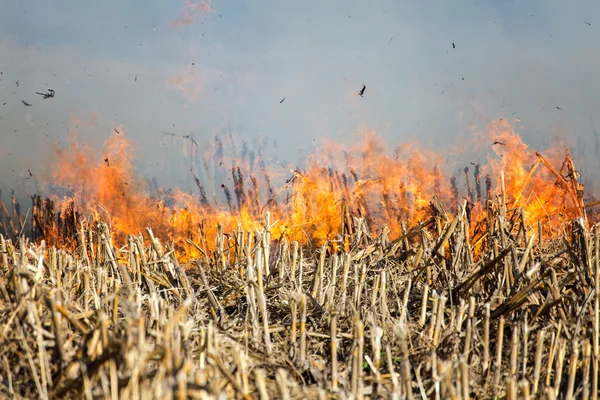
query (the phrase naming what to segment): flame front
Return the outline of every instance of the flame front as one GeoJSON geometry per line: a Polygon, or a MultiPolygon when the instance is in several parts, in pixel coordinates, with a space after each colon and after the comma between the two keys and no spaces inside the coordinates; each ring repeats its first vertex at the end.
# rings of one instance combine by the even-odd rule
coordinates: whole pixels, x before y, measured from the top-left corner
{"type": "MultiPolygon", "coordinates": [[[[493,147],[499,157],[488,160],[492,176],[500,177],[504,173],[504,184],[507,204],[512,208],[521,207],[529,224],[537,224],[538,220],[545,222],[552,235],[560,234],[564,222],[573,218],[586,216],[583,201],[583,187],[578,181],[578,176],[571,158],[566,150],[556,148],[546,151],[544,155],[538,153],[530,149],[514,131],[506,121],[498,120],[489,124],[488,131],[495,140],[503,144],[493,147]],[[560,166],[558,171],[555,166],[560,166]]],[[[502,189],[500,181],[495,193],[501,194],[502,189]]]]}
{"type": "Polygon", "coordinates": [[[390,151],[384,141],[373,131],[364,132],[362,142],[352,148],[338,143],[329,143],[311,155],[308,167],[304,170],[281,171],[268,169],[264,164],[256,171],[243,159],[231,159],[230,171],[234,187],[222,186],[225,202],[209,201],[199,180],[200,197],[175,190],[167,195],[152,195],[148,183],[136,173],[132,162],[130,142],[122,131],[117,131],[106,141],[102,157],[95,151],[73,143],[67,147],[55,147],[55,161],[52,170],[52,183],[68,190],[68,195],[54,199],[62,210],[72,203],[88,218],[108,220],[117,242],[150,226],[159,238],[172,240],[177,248],[184,250],[184,259],[196,258],[199,252],[187,244],[187,238],[205,248],[215,246],[217,229],[232,232],[242,230],[251,232],[269,222],[272,237],[316,244],[328,241],[337,245],[349,246],[348,238],[359,226],[368,226],[375,235],[386,225],[391,237],[398,237],[406,226],[411,226],[430,217],[435,196],[446,211],[455,212],[464,204],[468,205],[474,222],[484,217],[487,203],[504,194],[509,211],[522,207],[529,225],[536,224],[538,220],[548,221],[551,232],[557,233],[566,219],[582,215],[581,187],[576,181],[576,173],[568,155],[559,170],[550,170],[561,163],[561,151],[551,150],[543,156],[531,151],[506,121],[494,121],[488,127],[485,141],[495,140],[495,155],[490,156],[486,164],[475,168],[475,195],[471,183],[467,181],[467,196],[461,199],[455,177],[449,177],[445,172],[445,160],[440,154],[411,143],[403,144],[390,151]],[[486,176],[486,191],[482,194],[481,179],[486,176]],[[265,219],[266,210],[271,218],[265,219]]]}

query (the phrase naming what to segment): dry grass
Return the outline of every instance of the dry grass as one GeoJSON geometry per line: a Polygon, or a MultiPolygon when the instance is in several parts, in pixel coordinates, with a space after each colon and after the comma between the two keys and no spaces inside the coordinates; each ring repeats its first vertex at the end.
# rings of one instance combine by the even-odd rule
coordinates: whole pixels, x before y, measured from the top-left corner
{"type": "Polygon", "coordinates": [[[490,201],[486,229],[471,239],[466,209],[449,218],[443,211],[391,242],[384,233],[374,237],[357,221],[348,252],[328,244],[316,249],[304,248],[301,244],[271,241],[268,215],[260,232],[233,232],[217,239],[226,245],[189,264],[179,266],[176,251],[155,239],[151,231],[132,237],[120,248],[113,247],[107,225],[101,222],[79,227],[79,246],[74,250],[47,248],[22,239],[16,244],[0,236],[0,393],[8,398],[266,398],[495,398],[597,398],[600,232],[586,227],[582,220],[573,221],[562,238],[544,242],[521,221],[521,212],[490,201]]]}

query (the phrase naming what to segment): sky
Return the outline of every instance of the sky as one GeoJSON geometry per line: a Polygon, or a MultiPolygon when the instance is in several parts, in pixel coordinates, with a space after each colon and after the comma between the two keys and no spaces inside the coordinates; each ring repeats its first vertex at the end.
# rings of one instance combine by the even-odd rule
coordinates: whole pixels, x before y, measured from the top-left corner
{"type": "Polygon", "coordinates": [[[60,0],[0,0],[0,188],[14,188],[28,195],[39,189],[28,176],[43,177],[51,164],[53,144],[64,145],[71,139],[98,150],[116,127],[133,140],[136,164],[143,175],[156,178],[163,186],[184,186],[190,183],[183,139],[163,134],[191,135],[203,148],[209,149],[215,138],[231,135],[234,142],[267,143],[278,157],[294,165],[326,138],[352,144],[363,127],[376,130],[391,147],[413,139],[435,149],[469,146],[468,137],[496,118],[508,118],[530,146],[542,150],[558,140],[569,147],[588,180],[594,181],[599,167],[596,129],[600,121],[600,54],[596,48],[600,32],[600,3],[591,1],[391,1],[248,1],[114,0],[92,1],[60,0]],[[54,89],[56,97],[45,99],[35,93],[54,89]],[[363,98],[357,95],[363,84],[367,87],[363,98]]]}

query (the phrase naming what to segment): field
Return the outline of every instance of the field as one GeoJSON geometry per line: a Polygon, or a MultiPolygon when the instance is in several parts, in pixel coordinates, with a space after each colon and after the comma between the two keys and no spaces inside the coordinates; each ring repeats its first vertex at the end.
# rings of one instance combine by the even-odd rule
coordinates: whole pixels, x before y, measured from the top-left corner
{"type": "Polygon", "coordinates": [[[76,252],[21,240],[17,244],[0,237],[1,266],[0,387],[1,395],[12,398],[350,398],[597,398],[600,235],[595,227],[590,230],[581,219],[574,219],[562,237],[540,240],[538,233],[526,229],[521,213],[507,209],[503,202],[489,201],[485,230],[471,239],[466,201],[455,215],[446,215],[443,209],[390,242],[385,231],[374,237],[360,223],[349,238],[349,249],[325,245],[312,249],[297,242],[271,240],[268,212],[261,231],[219,233],[217,249],[183,265],[178,263],[177,252],[167,243],[161,244],[148,229],[144,235],[131,236],[122,248],[114,248],[107,224],[97,221],[79,226],[76,252]]]}
{"type": "MultiPolygon", "coordinates": [[[[58,153],[64,175],[55,179],[69,185],[87,182],[77,196],[64,199],[35,197],[26,214],[13,196],[12,212],[0,201],[0,393],[6,398],[263,398],[440,398],[572,398],[598,399],[600,233],[592,208],[598,203],[586,200],[572,159],[545,156],[527,150],[519,138],[508,132],[503,137],[507,150],[485,175],[476,164],[472,186],[468,167],[464,169],[468,196],[459,198],[455,177],[448,179],[411,149],[407,156],[384,158],[371,143],[359,169],[348,161],[348,175],[316,166],[293,174],[283,195],[276,196],[266,173],[268,199],[260,198],[251,166],[232,167],[235,198],[223,184],[227,207],[217,211],[200,185],[201,201],[176,209],[146,197],[135,182],[125,158],[111,153],[112,164],[68,164],[87,159],[79,154],[58,153]]],[[[126,148],[113,142],[112,149],[126,148]]]]}

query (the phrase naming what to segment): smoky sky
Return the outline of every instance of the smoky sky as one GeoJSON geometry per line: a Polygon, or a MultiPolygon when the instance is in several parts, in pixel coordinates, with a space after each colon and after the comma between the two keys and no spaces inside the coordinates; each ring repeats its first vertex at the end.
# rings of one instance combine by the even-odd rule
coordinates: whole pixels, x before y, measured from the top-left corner
{"type": "Polygon", "coordinates": [[[163,186],[185,185],[189,180],[183,145],[160,133],[167,132],[193,136],[201,146],[210,146],[216,135],[230,135],[236,141],[277,143],[278,156],[293,164],[324,138],[353,143],[361,126],[377,130],[391,147],[416,138],[425,145],[441,151],[449,147],[469,147],[468,137],[496,118],[509,118],[528,144],[541,150],[558,140],[568,146],[587,179],[593,180],[599,166],[596,126],[600,123],[599,72],[600,4],[590,1],[477,2],[473,1],[326,1],[279,2],[273,1],[115,1],[35,0],[19,2],[0,1],[0,185],[29,193],[37,189],[28,173],[42,177],[51,163],[53,142],[63,145],[71,138],[98,150],[115,128],[123,129],[134,142],[136,165],[145,176],[156,177],[163,186]],[[55,98],[45,99],[35,93],[55,89],[55,98]],[[363,84],[367,87],[364,97],[357,95],[363,84]]]}

